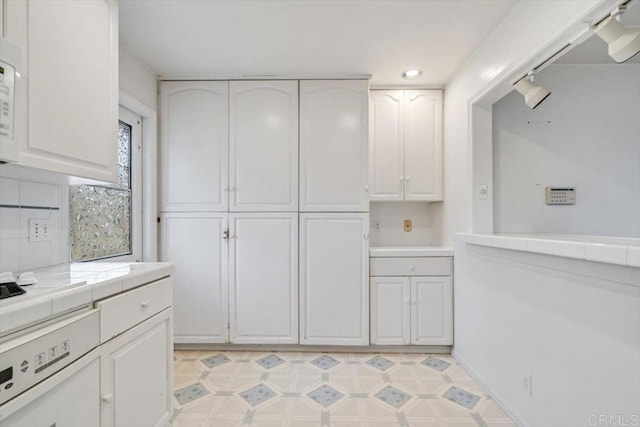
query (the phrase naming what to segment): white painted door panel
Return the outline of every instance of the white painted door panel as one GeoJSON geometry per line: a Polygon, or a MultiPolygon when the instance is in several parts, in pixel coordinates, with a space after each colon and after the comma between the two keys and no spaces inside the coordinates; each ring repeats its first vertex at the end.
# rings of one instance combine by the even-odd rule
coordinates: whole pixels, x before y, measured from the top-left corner
{"type": "Polygon", "coordinates": [[[228,226],[228,213],[195,213],[166,213],[161,216],[161,237],[160,260],[175,262],[174,285],[175,343],[228,343],[228,244],[224,236],[228,226]]]}
{"type": "Polygon", "coordinates": [[[232,81],[230,87],[230,211],[298,211],[298,81],[232,81]]]}
{"type": "Polygon", "coordinates": [[[393,91],[373,90],[370,94],[371,99],[370,106],[370,153],[369,157],[370,171],[369,175],[370,181],[370,197],[372,201],[400,201],[404,199],[404,91],[398,90],[393,91]]]}
{"type": "Polygon", "coordinates": [[[172,397],[172,373],[173,347],[171,337],[171,309],[167,309],[133,328],[104,345],[101,349],[101,379],[100,384],[102,400],[101,427],[138,426],[161,427],[167,424],[171,415],[172,397]]]}
{"type": "Polygon", "coordinates": [[[24,47],[25,63],[27,67],[27,113],[18,115],[26,121],[15,125],[28,128],[28,138],[23,134],[19,164],[36,168],[105,181],[116,182],[117,154],[116,150],[118,107],[118,2],[109,0],[86,1],[9,1],[5,3],[6,37],[24,47]]]}
{"type": "Polygon", "coordinates": [[[228,211],[228,201],[228,82],[214,81],[161,82],[161,144],[160,148],[161,164],[161,192],[160,211],[167,212],[214,211],[219,212],[228,211]]]}
{"type": "Polygon", "coordinates": [[[412,336],[411,343],[418,345],[453,345],[452,284],[451,277],[411,277],[412,319],[411,326],[412,336]]]}
{"type": "Polygon", "coordinates": [[[405,201],[442,201],[442,92],[435,90],[407,90],[405,94],[405,154],[405,201]]]}
{"type": "Polygon", "coordinates": [[[322,80],[314,81],[300,81],[300,212],[368,212],[368,80],[322,80]]]}
{"type": "Polygon", "coordinates": [[[298,332],[298,213],[238,213],[230,215],[230,320],[232,343],[275,344],[295,344],[299,343],[298,332]]]}
{"type": "Polygon", "coordinates": [[[371,343],[375,345],[406,345],[410,343],[410,324],[411,320],[410,311],[410,280],[406,277],[371,277],[371,343]]]}
{"type": "Polygon", "coordinates": [[[368,232],[369,228],[368,214],[344,213],[308,213],[300,215],[300,264],[301,344],[336,345],[368,345],[369,337],[368,232]]]}

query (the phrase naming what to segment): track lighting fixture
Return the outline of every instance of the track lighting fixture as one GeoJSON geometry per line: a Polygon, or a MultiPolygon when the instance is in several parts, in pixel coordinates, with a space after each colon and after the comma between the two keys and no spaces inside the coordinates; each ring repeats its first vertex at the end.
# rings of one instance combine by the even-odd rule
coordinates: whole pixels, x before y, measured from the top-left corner
{"type": "Polygon", "coordinates": [[[617,62],[621,63],[626,61],[640,52],[640,30],[627,28],[619,20],[620,15],[626,10],[626,5],[619,5],[611,14],[611,15],[599,23],[595,27],[595,33],[608,44],[608,55],[617,62]]]}
{"type": "Polygon", "coordinates": [[[521,79],[514,84],[514,89],[524,96],[526,105],[532,109],[534,109],[548,97],[552,93],[541,86],[534,86],[534,81],[533,72],[529,72],[526,76],[521,79]]]}

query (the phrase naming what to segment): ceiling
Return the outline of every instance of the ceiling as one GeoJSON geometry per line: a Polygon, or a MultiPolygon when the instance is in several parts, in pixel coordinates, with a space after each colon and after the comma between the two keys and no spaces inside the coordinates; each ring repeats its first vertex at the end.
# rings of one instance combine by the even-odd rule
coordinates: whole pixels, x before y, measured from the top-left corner
{"type": "Polygon", "coordinates": [[[357,1],[347,0],[281,1],[128,0],[120,2],[120,41],[163,76],[179,76],[240,77],[250,75],[315,75],[372,74],[372,85],[443,86],[475,49],[512,9],[517,2],[513,0],[437,1],[357,1]],[[419,80],[407,81],[400,77],[401,72],[412,67],[421,68],[425,73],[419,80]]]}
{"type": "MultiPolygon", "coordinates": [[[[574,48],[554,62],[560,64],[617,64],[607,53],[607,44],[599,37],[594,34],[584,42],[574,48]]],[[[629,8],[621,17],[621,22],[626,26],[632,28],[636,28],[640,27],[640,2],[636,1],[631,3],[629,8]]],[[[640,55],[639,53],[625,63],[640,63],[640,55]]]]}

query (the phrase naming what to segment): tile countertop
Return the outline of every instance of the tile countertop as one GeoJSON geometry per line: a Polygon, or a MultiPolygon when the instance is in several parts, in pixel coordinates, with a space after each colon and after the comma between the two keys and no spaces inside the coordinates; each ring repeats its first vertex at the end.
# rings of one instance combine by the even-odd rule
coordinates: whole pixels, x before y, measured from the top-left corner
{"type": "Polygon", "coordinates": [[[397,246],[391,247],[370,247],[370,257],[376,258],[385,257],[434,257],[453,256],[454,252],[453,248],[446,247],[432,246],[401,247],[397,246]]]}
{"type": "Polygon", "coordinates": [[[455,235],[456,241],[476,245],[519,251],[529,252],[604,263],[631,267],[640,268],[640,239],[636,238],[609,237],[603,236],[559,235],[531,234],[485,234],[459,233],[455,235]]]}
{"type": "Polygon", "coordinates": [[[7,298],[0,301],[0,336],[1,336],[81,307],[88,306],[97,301],[147,283],[169,276],[175,267],[172,263],[88,262],[64,264],[34,271],[38,284],[23,286],[27,293],[16,297],[7,298]]]}

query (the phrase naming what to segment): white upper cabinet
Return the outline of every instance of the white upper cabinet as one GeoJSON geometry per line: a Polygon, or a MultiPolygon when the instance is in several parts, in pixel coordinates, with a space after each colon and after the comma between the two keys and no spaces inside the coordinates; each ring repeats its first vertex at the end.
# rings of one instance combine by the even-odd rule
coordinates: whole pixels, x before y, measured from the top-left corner
{"type": "Polygon", "coordinates": [[[230,215],[230,313],[231,343],[276,344],[298,344],[298,213],[235,213],[230,215]]]}
{"type": "Polygon", "coordinates": [[[216,81],[184,81],[182,82],[162,82],[160,91],[161,101],[161,194],[160,209],[165,212],[214,211],[228,211],[228,180],[229,120],[228,107],[229,83],[216,81]]]}
{"type": "Polygon", "coordinates": [[[442,201],[442,95],[441,91],[412,90],[405,92],[405,177],[405,201],[442,201]]]}
{"type": "Polygon", "coordinates": [[[372,125],[370,146],[372,163],[371,172],[371,181],[372,189],[371,200],[378,201],[404,200],[409,201],[443,201],[442,164],[443,135],[442,130],[442,92],[438,90],[420,90],[390,91],[374,90],[371,94],[371,117],[372,125]]]}
{"type": "Polygon", "coordinates": [[[174,283],[174,330],[176,343],[227,343],[229,338],[228,327],[228,248],[226,232],[228,225],[228,214],[224,213],[166,213],[161,216],[160,260],[175,262],[174,283]]]}
{"type": "Polygon", "coordinates": [[[368,214],[360,213],[302,213],[300,217],[300,308],[301,344],[332,345],[369,345],[369,276],[368,214]]]}
{"type": "Polygon", "coordinates": [[[27,81],[27,113],[22,116],[28,123],[16,123],[17,127],[27,128],[28,136],[22,139],[19,164],[92,179],[115,182],[117,161],[118,95],[118,1],[104,0],[70,1],[29,1],[6,1],[6,37],[23,47],[26,59],[27,81]]]}
{"type": "Polygon", "coordinates": [[[369,158],[370,170],[370,180],[371,200],[384,201],[399,201],[404,200],[404,92],[399,90],[393,91],[371,90],[370,127],[370,154],[369,158]]]}
{"type": "Polygon", "coordinates": [[[368,212],[368,80],[326,80],[316,81],[300,81],[300,212],[368,212]]]}
{"type": "Polygon", "coordinates": [[[230,85],[230,169],[229,173],[230,185],[230,211],[298,211],[298,81],[232,81],[230,85]]]}

